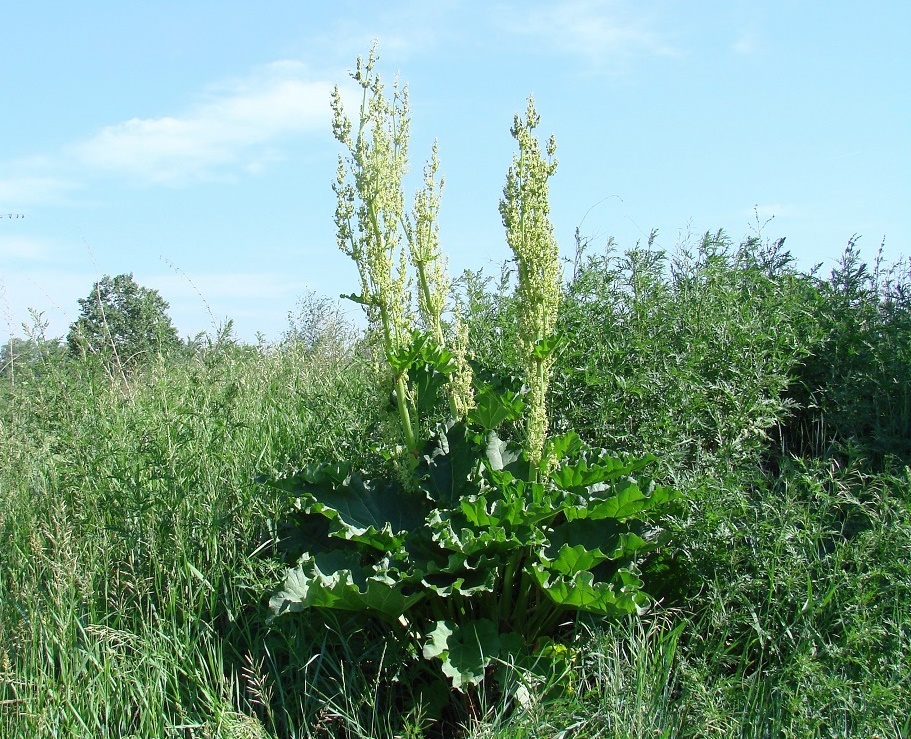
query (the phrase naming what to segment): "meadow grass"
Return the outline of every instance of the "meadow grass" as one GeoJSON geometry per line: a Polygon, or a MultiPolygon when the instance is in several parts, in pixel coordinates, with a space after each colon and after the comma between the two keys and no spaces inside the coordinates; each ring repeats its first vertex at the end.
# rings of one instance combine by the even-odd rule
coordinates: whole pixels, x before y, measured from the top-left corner
{"type": "MultiPolygon", "coordinates": [[[[645,245],[622,254],[581,252],[559,317],[569,342],[557,362],[550,400],[553,430],[575,429],[589,442],[621,453],[657,453],[662,477],[685,494],[671,526],[674,542],[649,564],[645,580],[660,602],[642,617],[610,622],[585,617],[566,627],[566,658],[551,676],[514,668],[513,690],[454,703],[440,715],[411,687],[402,649],[380,626],[352,616],[317,614],[270,622],[268,600],[299,545],[287,540],[288,502],[257,479],[333,458],[376,470],[389,463],[372,450],[396,431],[370,345],[319,297],[310,297],[280,346],[240,346],[226,333],[112,379],[99,363],[41,350],[1,378],[0,395],[0,737],[150,737],[638,737],[911,737],[911,454],[911,308],[907,270],[864,265],[853,243],[831,277],[798,272],[780,243],[731,243],[722,233],[710,235],[670,256],[645,245]]],[[[460,294],[478,369],[518,372],[520,360],[509,337],[515,310],[502,287],[479,275],[465,275],[460,294]]]]}

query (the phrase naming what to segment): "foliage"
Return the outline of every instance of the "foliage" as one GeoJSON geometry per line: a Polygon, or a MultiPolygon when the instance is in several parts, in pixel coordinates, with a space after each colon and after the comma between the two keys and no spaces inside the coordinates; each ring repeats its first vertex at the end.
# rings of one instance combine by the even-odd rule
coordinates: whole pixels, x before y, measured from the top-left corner
{"type": "Polygon", "coordinates": [[[769,244],[750,238],[736,246],[723,232],[704,234],[693,247],[684,241],[673,256],[655,248],[653,240],[618,255],[609,244],[603,255],[594,254],[581,242],[573,278],[566,290],[559,329],[566,338],[566,348],[558,358],[550,403],[558,412],[553,421],[556,431],[573,428],[588,442],[629,454],[655,453],[665,473],[683,480],[733,467],[744,469],[757,464],[769,449],[769,436],[789,416],[795,403],[785,394],[794,372],[820,335],[810,308],[811,285],[795,269],[782,241],[769,244]]]}
{"type": "Polygon", "coordinates": [[[827,280],[814,276],[812,301],[808,304],[821,332],[787,392],[800,409],[781,431],[781,442],[791,453],[834,455],[843,461],[862,457],[875,468],[911,462],[911,263],[884,264],[880,254],[872,268],[862,259],[854,237],[850,242],[827,280]]]}
{"type": "Polygon", "coordinates": [[[159,354],[166,355],[181,346],[178,334],[167,313],[169,305],[156,290],[137,285],[131,273],[118,275],[113,278],[107,275],[94,285],[89,295],[79,300],[80,316],[72,325],[66,340],[73,353],[95,353],[108,363],[122,368],[146,361],[159,354]]]}
{"type": "MultiPolygon", "coordinates": [[[[442,316],[447,285],[434,224],[438,204],[433,156],[411,220],[403,216],[401,179],[407,164],[407,93],[395,86],[392,102],[385,100],[372,55],[352,76],[364,90],[358,131],[343,114],[339,93],[333,94],[334,133],[351,155],[339,163],[337,220],[340,247],[356,261],[361,277],[360,301],[379,330],[395,384],[395,398],[409,455],[396,478],[367,479],[337,457],[275,482],[299,508],[296,536],[303,548],[297,566],[288,571],[282,591],[270,600],[276,615],[319,607],[357,612],[383,619],[390,630],[429,660],[439,660],[453,687],[463,692],[482,682],[496,663],[531,659],[541,640],[552,637],[568,611],[584,611],[612,617],[643,611],[649,602],[637,563],[665,542],[658,521],[676,495],[641,474],[653,458],[621,459],[588,449],[573,431],[546,440],[545,398],[559,337],[554,334],[560,295],[560,260],[548,217],[547,182],[557,163],[545,160],[532,133],[540,120],[530,98],[525,119],[516,116],[512,131],[520,148],[508,173],[500,209],[519,272],[516,305],[527,389],[514,389],[500,378],[469,374],[463,360],[443,344],[442,316]],[[439,394],[464,395],[449,404],[454,417],[438,427],[422,447],[414,433],[415,423],[432,415],[439,394]],[[393,270],[402,223],[417,284],[417,300],[410,300],[404,247],[393,270]],[[497,433],[502,423],[518,421],[526,416],[524,445],[504,440],[497,433]],[[426,330],[416,331],[407,310],[412,301],[418,304],[426,330]],[[450,380],[462,372],[466,377],[455,394],[450,380]]],[[[457,332],[456,351],[467,349],[467,337],[457,332]]],[[[552,158],[555,146],[551,138],[546,154],[552,158]]]]}
{"type": "MultiPolygon", "coordinates": [[[[797,272],[782,244],[710,235],[667,256],[650,244],[620,253],[582,254],[563,294],[556,332],[569,338],[555,360],[549,394],[551,444],[570,443],[537,483],[517,465],[524,407],[521,352],[513,330],[519,309],[508,276],[465,275],[460,282],[460,309],[472,353],[475,405],[420,445],[417,456],[394,453],[402,428],[375,399],[391,387],[385,352],[374,336],[348,338],[347,330],[318,331],[303,304],[291,327],[301,330],[279,346],[245,346],[225,330],[194,342],[193,350],[133,365],[128,388],[78,355],[61,355],[36,327],[30,346],[41,349],[0,383],[0,734],[11,739],[51,736],[340,737],[767,737],[910,736],[911,691],[911,484],[906,459],[907,274],[902,267],[866,266],[854,247],[829,278],[797,272]],[[660,521],[673,540],[640,564],[643,580],[664,599],[643,615],[608,619],[553,601],[544,587],[561,584],[592,548],[554,538],[561,527],[587,543],[588,527],[617,525],[609,519],[576,518],[569,477],[648,450],[659,455],[649,468],[629,472],[642,490],[652,473],[683,491],[676,515],[660,521]],[[330,547],[311,554],[312,566],[348,560],[364,584],[439,566],[437,571],[401,588],[405,620],[325,607],[270,621],[264,594],[314,541],[330,547]],[[488,556],[500,590],[538,497],[564,507],[562,517],[535,530],[551,544],[526,547],[512,581],[530,577],[529,607],[496,600],[480,570],[456,567],[488,556]],[[503,614],[545,634],[548,610],[566,613],[554,635],[515,653],[503,614]],[[302,506],[289,514],[287,492],[255,483],[255,471],[297,487],[302,506]],[[469,687],[498,641],[501,657],[484,669],[483,690],[469,687]],[[399,539],[414,568],[390,571],[399,539]],[[392,494],[415,505],[382,513],[392,494]],[[445,666],[448,682],[423,679],[445,666]],[[462,683],[463,700],[451,701],[455,680],[462,683]],[[342,495],[365,506],[336,506],[342,495]]],[[[421,393],[409,401],[438,416],[445,402],[420,403],[444,387],[439,343],[419,320],[395,359],[421,393]]],[[[388,581],[354,593],[344,582],[327,589],[321,580],[311,597],[365,598],[388,581]]],[[[592,566],[592,574],[623,568],[623,557],[592,566]]],[[[651,524],[643,511],[622,525],[651,524]]],[[[452,351],[455,332],[444,324],[444,338],[452,351]]]]}
{"type": "Polygon", "coordinates": [[[24,339],[17,337],[11,337],[0,346],[0,376],[8,378],[10,383],[15,383],[18,377],[27,377],[41,372],[46,363],[60,358],[63,349],[59,341],[37,336],[29,339],[24,339]]]}
{"type": "MultiPolygon", "coordinates": [[[[284,503],[254,483],[249,460],[257,458],[264,469],[282,470],[294,459],[308,459],[339,451],[352,460],[371,461],[364,442],[377,418],[369,414],[366,399],[374,390],[365,358],[335,350],[316,356],[291,345],[279,352],[213,342],[214,349],[139,366],[130,377],[130,392],[80,359],[48,363],[42,374],[0,389],[0,532],[4,544],[0,565],[0,731],[3,737],[68,736],[239,736],[296,733],[323,705],[317,696],[273,707],[268,696],[285,667],[268,661],[269,650],[284,636],[311,643],[315,638],[309,624],[277,635],[265,625],[259,594],[277,575],[269,561],[250,553],[274,549],[277,533],[267,523],[277,519],[284,503]]],[[[279,683],[278,696],[304,690],[279,683]]]]}
{"type": "Polygon", "coordinates": [[[352,323],[347,318],[338,302],[314,292],[310,292],[298,299],[296,310],[288,314],[288,328],[282,336],[282,345],[300,345],[306,352],[320,353],[327,349],[350,348],[357,344],[358,332],[352,323]]]}
{"type": "Polygon", "coordinates": [[[483,680],[487,668],[498,660],[517,660],[542,637],[550,636],[567,611],[583,610],[613,617],[643,610],[649,601],[643,592],[637,562],[663,543],[656,516],[675,495],[640,474],[651,460],[625,460],[585,452],[573,433],[550,441],[540,472],[552,468],[547,484],[526,481],[527,463],[519,449],[500,440],[494,431],[472,423],[483,411],[470,415],[470,425],[455,423],[439,431],[425,449],[415,474],[418,491],[409,491],[400,483],[366,481],[344,464],[318,465],[278,483],[294,497],[303,515],[307,549],[271,603],[277,614],[319,606],[366,613],[387,620],[389,627],[423,644],[423,656],[442,659],[444,672],[458,689],[483,680]]]}
{"type": "MultiPolygon", "coordinates": [[[[687,586],[674,588],[644,616],[608,621],[580,614],[552,646],[542,639],[540,662],[493,666],[511,690],[479,692],[473,702],[438,711],[449,691],[421,690],[419,665],[442,667],[389,637],[394,626],[350,612],[322,608],[268,622],[264,593],[301,554],[295,528],[285,527],[287,494],[254,484],[252,466],[270,475],[335,458],[394,480],[389,465],[371,446],[396,443],[374,398],[383,385],[363,345],[328,345],[319,351],[295,341],[272,349],[212,339],[193,354],[136,369],[129,393],[81,360],[49,357],[40,372],[0,388],[0,735],[13,739],[40,736],[235,736],[316,737],[475,736],[479,737],[626,736],[660,733],[668,737],[908,735],[911,575],[905,554],[911,546],[911,484],[903,468],[886,473],[832,457],[780,460],[772,474],[765,459],[737,452],[738,414],[715,427],[722,443],[701,453],[704,473],[680,476],[689,510],[669,522],[674,542],[641,568],[654,588],[671,551],[687,586]]],[[[780,315],[745,314],[736,274],[701,279],[703,313],[690,309],[693,337],[735,335],[742,315],[758,330],[785,332],[818,308],[810,277],[785,268],[769,275],[780,315]]],[[[620,438],[624,446],[659,449],[658,467],[699,428],[686,409],[700,409],[721,372],[747,378],[736,351],[716,355],[725,367],[696,364],[697,342],[684,385],[620,438]]],[[[478,313],[464,312],[481,365],[483,342],[515,351],[495,330],[513,297],[480,277],[473,299],[478,313]]],[[[603,389],[639,365],[615,353],[600,356],[585,378],[603,389]]],[[[624,425],[598,414],[593,394],[572,409],[589,441],[624,425]]],[[[594,314],[574,340],[592,348],[619,339],[609,313],[599,325],[594,314]]],[[[777,355],[759,355],[770,376],[745,393],[774,400],[777,355]]],[[[669,352],[668,333],[655,333],[652,359],[669,352]]],[[[798,344],[792,366],[799,372],[807,351],[798,344]]],[[[774,344],[768,336],[756,338],[755,351],[774,344]]],[[[636,395],[629,408],[650,411],[636,395]]],[[[557,362],[573,357],[570,343],[557,362]]]]}
{"type": "Polygon", "coordinates": [[[775,477],[753,473],[752,485],[709,482],[707,514],[682,552],[693,570],[700,573],[705,587],[690,627],[682,635],[679,648],[683,658],[677,672],[682,727],[711,714],[715,735],[728,735],[762,723],[772,735],[839,736],[905,736],[909,728],[903,702],[907,700],[907,676],[911,661],[909,616],[906,605],[911,594],[911,564],[900,553],[911,543],[911,512],[907,473],[870,477],[857,467],[835,469],[826,459],[785,461],[775,477]]]}

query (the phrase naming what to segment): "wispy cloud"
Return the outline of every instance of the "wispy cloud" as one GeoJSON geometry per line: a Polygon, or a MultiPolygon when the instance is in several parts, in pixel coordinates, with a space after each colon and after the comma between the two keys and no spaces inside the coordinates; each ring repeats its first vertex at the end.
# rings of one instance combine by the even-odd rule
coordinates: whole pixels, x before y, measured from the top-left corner
{"type": "Polygon", "coordinates": [[[582,57],[595,66],[601,67],[610,62],[620,62],[635,54],[646,54],[672,56],[677,53],[665,36],[653,27],[653,22],[641,13],[637,6],[614,0],[563,0],[559,2],[546,2],[531,6],[521,13],[516,13],[514,8],[505,8],[501,15],[501,22],[513,33],[535,37],[538,43],[549,46],[563,53],[582,57]]]}
{"type": "Polygon", "coordinates": [[[731,45],[731,49],[735,54],[739,54],[743,56],[752,56],[764,52],[765,41],[762,34],[753,27],[757,24],[751,20],[745,29],[740,32],[731,45]]]}
{"type": "Polygon", "coordinates": [[[750,55],[756,53],[759,48],[759,40],[757,35],[751,31],[746,31],[740,35],[731,47],[734,52],[743,55],[750,55]]]}
{"type": "Polygon", "coordinates": [[[330,83],[308,80],[304,65],[294,62],[278,62],[263,67],[249,78],[230,82],[211,92],[184,113],[156,118],[135,118],[104,128],[89,140],[72,147],[75,158],[88,167],[126,174],[151,183],[183,184],[193,180],[224,176],[231,171],[254,170],[276,154],[271,147],[283,138],[327,127],[330,83]]]}
{"type": "Polygon", "coordinates": [[[3,175],[0,179],[0,207],[20,210],[32,204],[58,204],[69,200],[99,174],[121,176],[145,184],[181,185],[204,179],[230,178],[240,174],[260,171],[271,162],[283,158],[282,151],[290,139],[315,131],[328,131],[330,82],[315,78],[303,63],[292,61],[279,61],[259,68],[246,77],[211,87],[184,111],[156,118],[134,118],[104,127],[88,139],[71,144],[59,151],[1,163],[3,175]]]}
{"type": "Polygon", "coordinates": [[[58,202],[63,199],[70,193],[79,189],[79,185],[62,177],[31,173],[30,174],[14,175],[0,180],[0,207],[20,209],[24,206],[41,203],[58,202]]]}
{"type": "MultiPolygon", "coordinates": [[[[0,259],[7,260],[46,261],[51,259],[53,249],[47,242],[25,236],[4,234],[0,233],[0,259]]],[[[0,227],[4,226],[0,222],[0,227]]]]}

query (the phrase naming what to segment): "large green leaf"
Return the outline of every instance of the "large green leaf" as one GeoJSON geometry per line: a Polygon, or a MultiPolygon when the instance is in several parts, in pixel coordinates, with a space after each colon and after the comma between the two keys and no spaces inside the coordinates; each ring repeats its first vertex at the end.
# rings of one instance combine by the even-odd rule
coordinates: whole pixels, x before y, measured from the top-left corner
{"type": "Polygon", "coordinates": [[[459,626],[451,621],[438,621],[432,631],[427,634],[427,640],[423,648],[423,656],[427,659],[439,659],[443,662],[442,671],[452,681],[453,688],[460,689],[465,685],[478,684],[484,679],[486,668],[500,654],[500,640],[496,624],[487,619],[477,619],[459,626]]]}
{"type": "Polygon", "coordinates": [[[423,523],[426,504],[420,497],[407,493],[399,483],[366,481],[343,465],[326,465],[316,467],[277,482],[278,486],[300,499],[301,508],[307,512],[321,514],[332,522],[332,534],[341,538],[358,541],[381,551],[388,551],[400,547],[408,533],[423,523]]]}
{"type": "Polygon", "coordinates": [[[645,489],[633,478],[625,478],[618,482],[611,484],[601,483],[590,486],[586,494],[576,495],[564,504],[564,511],[567,519],[588,518],[593,520],[609,518],[624,520],[645,512],[657,511],[678,497],[677,491],[656,485],[650,480],[643,482],[645,489]]]}
{"type": "Polygon", "coordinates": [[[551,357],[556,352],[564,348],[566,344],[566,338],[560,334],[556,334],[551,336],[543,338],[535,343],[532,349],[533,356],[542,361],[544,361],[551,357]]]}
{"type": "Polygon", "coordinates": [[[493,592],[497,583],[497,571],[495,567],[486,566],[482,568],[460,570],[452,573],[448,572],[440,572],[425,575],[421,582],[441,597],[450,597],[454,595],[467,596],[482,592],[493,592]]]}
{"type": "Polygon", "coordinates": [[[590,464],[588,460],[583,457],[570,464],[565,464],[557,468],[551,475],[551,480],[554,485],[567,490],[579,491],[597,484],[615,480],[629,473],[629,468],[623,461],[617,458],[608,458],[598,463],[590,464]]]}
{"type": "Polygon", "coordinates": [[[524,524],[537,521],[541,514],[535,502],[543,498],[543,486],[537,483],[527,483],[521,480],[515,480],[507,489],[487,489],[483,494],[467,496],[460,501],[459,509],[469,524],[474,527],[503,526],[514,529],[524,524]]]}
{"type": "Polygon", "coordinates": [[[658,530],[640,521],[634,520],[622,521],[608,519],[574,519],[554,528],[547,536],[548,542],[542,553],[542,560],[555,563],[552,567],[566,574],[571,571],[562,569],[564,565],[555,564],[561,559],[563,550],[590,552],[594,560],[593,564],[579,569],[588,569],[605,560],[614,560],[646,553],[654,549],[658,544],[658,530]]]}
{"type": "Polygon", "coordinates": [[[439,427],[426,446],[415,473],[430,500],[445,508],[454,506],[464,496],[477,490],[475,480],[478,463],[478,447],[467,436],[467,429],[462,422],[453,422],[446,426],[439,427]]]}
{"type": "Polygon", "coordinates": [[[649,605],[649,597],[641,590],[642,582],[635,573],[628,569],[619,569],[609,581],[597,581],[593,572],[584,570],[565,576],[553,571],[540,562],[534,562],[529,570],[541,588],[555,603],[567,607],[601,614],[611,617],[618,617],[634,613],[640,613],[649,605]]]}
{"type": "Polygon", "coordinates": [[[453,515],[449,512],[436,510],[432,512],[428,519],[428,523],[433,533],[434,541],[446,549],[468,555],[480,553],[494,554],[507,552],[526,546],[528,537],[525,532],[518,532],[506,527],[492,523],[482,526],[471,526],[460,514],[453,515]]]}
{"type": "Polygon", "coordinates": [[[437,402],[440,392],[446,384],[456,365],[453,354],[437,343],[430,333],[416,330],[412,336],[410,355],[407,365],[401,371],[407,371],[409,381],[416,397],[416,405],[419,415],[426,415],[430,413],[437,402]]]}
{"type": "Polygon", "coordinates": [[[396,619],[425,596],[425,592],[404,592],[413,589],[403,580],[395,580],[381,573],[372,572],[361,567],[355,553],[336,551],[313,556],[305,554],[296,568],[288,570],[282,591],[270,598],[270,606],[276,615],[304,610],[313,607],[331,608],[352,611],[370,611],[388,620],[396,619]]]}
{"type": "Polygon", "coordinates": [[[330,521],[321,515],[307,513],[301,510],[292,510],[281,520],[276,523],[275,528],[277,539],[277,548],[288,561],[297,561],[304,552],[313,554],[337,547],[342,543],[336,538],[330,537],[330,521]]]}
{"type": "Polygon", "coordinates": [[[469,424],[480,427],[486,431],[492,431],[498,428],[505,422],[519,419],[525,406],[522,398],[523,390],[508,390],[487,385],[478,388],[475,394],[475,405],[469,412],[467,418],[469,424]]]}
{"type": "Polygon", "coordinates": [[[542,458],[542,462],[546,464],[548,469],[555,470],[566,464],[566,458],[576,459],[584,449],[584,445],[577,433],[573,431],[569,431],[563,434],[549,438],[545,442],[542,458]],[[565,463],[560,465],[561,461],[565,463]]]}
{"type": "MultiPolygon", "coordinates": [[[[484,497],[499,503],[500,507],[497,517],[515,524],[522,522],[539,522],[552,519],[559,506],[559,501],[566,496],[564,491],[536,482],[529,482],[516,475],[516,464],[501,470],[490,469],[484,470],[487,483],[484,487],[484,497]]],[[[527,469],[527,465],[523,459],[521,465],[527,469]]]]}
{"type": "Polygon", "coordinates": [[[479,427],[485,432],[497,429],[505,422],[517,421],[521,418],[524,407],[523,396],[528,392],[520,377],[501,374],[472,363],[475,406],[470,410],[467,416],[468,425],[475,428],[479,427]]]}
{"type": "Polygon", "coordinates": [[[490,431],[487,435],[486,441],[485,454],[488,469],[497,471],[506,470],[520,474],[527,471],[527,465],[521,465],[522,451],[518,445],[502,440],[495,431],[490,431]]]}

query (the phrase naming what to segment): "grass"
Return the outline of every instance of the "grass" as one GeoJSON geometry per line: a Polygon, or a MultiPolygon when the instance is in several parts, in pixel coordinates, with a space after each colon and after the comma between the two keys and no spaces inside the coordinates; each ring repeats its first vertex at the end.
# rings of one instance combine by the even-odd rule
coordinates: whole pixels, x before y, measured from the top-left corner
{"type": "MultiPolygon", "coordinates": [[[[585,618],[567,629],[565,658],[556,673],[540,675],[513,667],[513,690],[451,705],[440,722],[430,707],[439,696],[413,694],[398,646],[377,627],[342,615],[269,620],[268,597],[287,562],[282,533],[288,505],[256,479],[332,456],[374,468],[388,463],[371,455],[369,440],[391,434],[383,385],[364,342],[317,296],[305,301],[281,346],[239,346],[226,334],[134,369],[124,384],[88,360],[70,358],[47,342],[0,380],[0,735],[4,737],[529,737],[908,737],[911,728],[911,463],[908,400],[911,395],[911,281],[901,267],[865,266],[853,242],[831,277],[799,273],[780,244],[732,243],[721,234],[713,234],[669,257],[646,245],[623,254],[580,255],[560,319],[571,340],[561,358],[552,395],[555,429],[576,428],[589,442],[618,451],[658,454],[664,477],[684,492],[687,503],[672,523],[674,543],[649,565],[645,580],[662,601],[643,617],[610,624],[585,618]]],[[[462,295],[478,366],[507,371],[517,360],[510,348],[511,303],[480,275],[466,275],[462,295]]]]}

